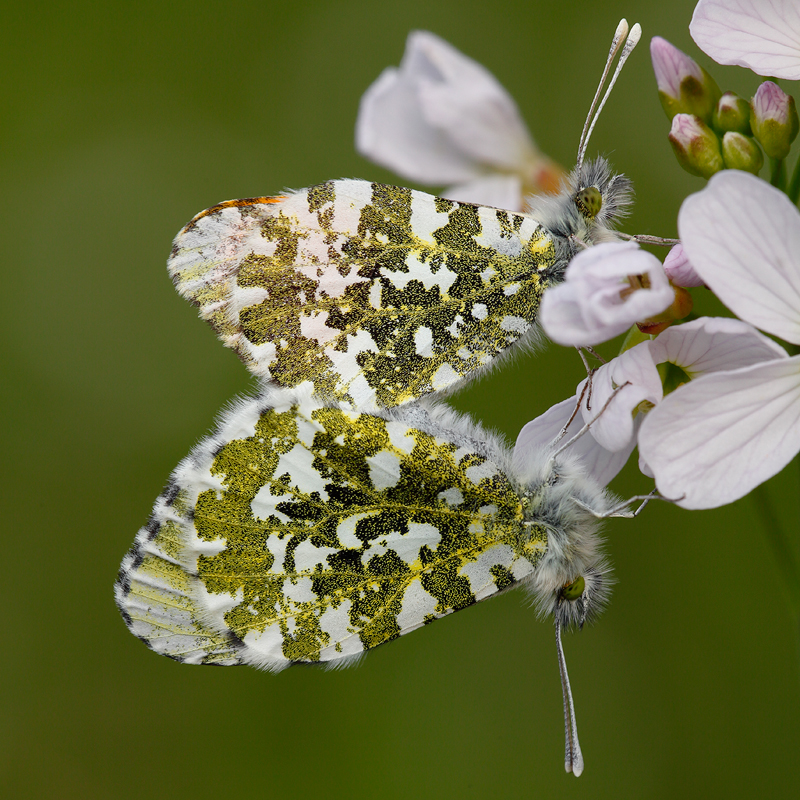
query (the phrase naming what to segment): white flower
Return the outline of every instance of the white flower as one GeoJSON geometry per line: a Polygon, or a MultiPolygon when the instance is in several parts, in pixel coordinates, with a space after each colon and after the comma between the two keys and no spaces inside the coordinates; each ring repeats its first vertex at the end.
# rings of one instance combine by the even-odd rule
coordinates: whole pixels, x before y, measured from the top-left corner
{"type": "MultiPolygon", "coordinates": [[[[581,408],[584,423],[593,422],[590,431],[603,447],[613,451],[629,447],[636,437],[635,419],[639,411],[648,411],[663,400],[665,384],[667,392],[674,390],[677,383],[688,382],[708,373],[739,368],[785,355],[779,346],[742,321],[722,318],[701,318],[688,323],[670,327],[653,340],[641,343],[596,370],[593,376],[591,398],[584,396],[581,408]],[[671,372],[661,365],[672,365],[675,369],[671,372]]],[[[586,380],[578,386],[577,396],[581,396],[586,380]]]]}
{"type": "Polygon", "coordinates": [[[573,259],[566,270],[564,283],[545,291],[540,310],[540,322],[549,338],[563,345],[584,346],[598,344],[622,333],[637,321],[643,321],[663,311],[671,305],[675,298],[674,290],[670,286],[661,264],[656,257],[631,242],[601,243],[582,251],[573,259]]]}
{"type": "Polygon", "coordinates": [[[760,75],[796,80],[800,78],[800,5],[794,0],[699,0],[690,25],[690,33],[699,47],[720,64],[732,64],[746,67],[760,75]]]}
{"type": "MultiPolygon", "coordinates": [[[[645,474],[654,477],[650,464],[651,448],[641,446],[642,434],[650,417],[664,404],[670,405],[672,397],[682,395],[703,375],[702,383],[717,373],[723,374],[786,358],[786,353],[778,345],[745,322],[726,318],[701,318],[688,323],[668,328],[656,338],[637,345],[598,369],[593,374],[591,396],[585,388],[586,379],[579,384],[574,396],[553,407],[523,428],[519,435],[514,452],[514,462],[522,470],[541,448],[550,447],[580,402],[580,407],[561,442],[566,443],[587,425],[588,431],[568,447],[568,452],[579,457],[587,471],[600,485],[607,485],[623,467],[636,445],[640,443],[640,467],[645,474]]],[[[656,439],[654,447],[658,453],[660,439],[656,439]]]]}
{"type": "MultiPolygon", "coordinates": [[[[682,498],[679,504],[687,508],[710,508],[734,501],[782,469],[800,449],[800,356],[791,358],[774,344],[772,357],[734,370],[729,368],[705,375],[672,393],[647,415],[639,435],[640,451],[655,476],[658,490],[667,497],[682,498]]],[[[800,214],[785,195],[752,175],[733,170],[715,175],[704,190],[684,201],[679,217],[679,233],[689,259],[701,278],[731,310],[748,322],[791,343],[800,344],[800,214]]]]}
{"type": "Polygon", "coordinates": [[[537,191],[556,191],[564,174],[558,166],[539,153],[512,98],[486,69],[432,33],[416,30],[409,35],[400,68],[386,68],[362,97],[356,127],[356,148],[366,157],[415,182],[431,185],[451,185],[441,194],[451,199],[522,211],[524,196],[537,191]]]}

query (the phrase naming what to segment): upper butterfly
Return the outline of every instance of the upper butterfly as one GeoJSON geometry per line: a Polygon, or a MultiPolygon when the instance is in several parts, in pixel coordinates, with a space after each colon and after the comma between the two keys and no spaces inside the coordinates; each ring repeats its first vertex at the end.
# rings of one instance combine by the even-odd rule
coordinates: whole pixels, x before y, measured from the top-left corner
{"type": "Polygon", "coordinates": [[[627,177],[612,174],[605,160],[599,159],[574,170],[560,195],[539,200],[538,212],[530,215],[451,201],[408,189],[356,180],[337,180],[275,198],[258,198],[224,202],[197,215],[178,235],[167,266],[180,294],[197,305],[225,344],[234,349],[253,373],[282,387],[295,387],[309,381],[318,396],[364,410],[397,406],[432,392],[446,392],[494,365],[513,345],[532,342],[538,334],[537,313],[544,290],[561,281],[567,265],[580,247],[616,238],[608,227],[624,213],[632,193],[627,177]]]}
{"type": "Polygon", "coordinates": [[[557,195],[534,197],[529,215],[443,199],[412,190],[355,180],[337,180],[277,197],[227,201],[198,214],[178,235],[167,266],[179,292],[198,307],[226,345],[234,349],[253,373],[281,387],[294,388],[307,383],[318,397],[367,411],[398,406],[433,392],[447,393],[494,365],[516,345],[533,343],[538,334],[537,315],[543,291],[562,280],[567,265],[580,248],[618,238],[612,229],[632,201],[630,180],[612,173],[605,159],[583,163],[590,134],[615,79],[642,32],[637,24],[629,31],[624,19],[619,26],[578,148],[578,164],[557,195]],[[622,46],[616,72],[598,107],[612,61],[622,46]]]}

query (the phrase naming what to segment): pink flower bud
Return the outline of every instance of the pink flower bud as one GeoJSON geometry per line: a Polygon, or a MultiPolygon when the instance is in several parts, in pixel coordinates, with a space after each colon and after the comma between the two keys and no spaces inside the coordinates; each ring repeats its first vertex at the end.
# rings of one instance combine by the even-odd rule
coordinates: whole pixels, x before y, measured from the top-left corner
{"type": "Polygon", "coordinates": [[[720,149],[720,141],[714,132],[697,116],[688,114],[677,114],[673,119],[669,139],[678,160],[682,167],[693,175],[709,178],[724,167],[723,161],[720,149]]]}
{"type": "Polygon", "coordinates": [[[725,169],[737,169],[755,174],[759,172],[764,163],[763,154],[755,140],[740,133],[731,131],[724,134],[722,141],[722,152],[725,169]]]}
{"type": "Polygon", "coordinates": [[[710,124],[714,108],[721,96],[721,91],[712,77],[690,57],[661,37],[654,37],[651,41],[651,57],[662,105],[670,120],[678,113],[693,114],[710,124]]]}
{"type": "Polygon", "coordinates": [[[733,92],[725,92],[717,103],[712,116],[712,128],[720,134],[731,131],[747,135],[751,134],[750,121],[750,105],[748,101],[733,92]]]}
{"type": "Polygon", "coordinates": [[[751,102],[751,125],[755,138],[760,142],[769,157],[783,160],[788,155],[791,143],[797,135],[800,125],[794,99],[788,95],[776,84],[769,80],[760,85],[751,102]]]}

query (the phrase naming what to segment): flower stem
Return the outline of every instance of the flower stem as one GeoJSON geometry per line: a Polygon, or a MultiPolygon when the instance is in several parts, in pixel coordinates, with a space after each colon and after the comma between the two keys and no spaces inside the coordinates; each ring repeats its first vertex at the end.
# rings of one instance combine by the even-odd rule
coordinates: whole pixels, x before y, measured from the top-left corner
{"type": "Polygon", "coordinates": [[[784,190],[786,185],[786,172],[784,160],[770,157],[769,161],[770,165],[770,183],[778,189],[784,190]]]}
{"type": "MultiPolygon", "coordinates": [[[[794,623],[795,645],[798,660],[796,666],[800,663],[800,580],[795,556],[785,537],[771,501],[765,484],[761,484],[750,494],[760,512],[771,548],[780,573],[794,623]]],[[[795,461],[800,466],[800,458],[795,461]]]]}
{"type": "Polygon", "coordinates": [[[770,498],[765,483],[753,490],[752,497],[756,504],[766,531],[768,541],[773,552],[788,598],[791,611],[796,621],[800,619],[800,575],[796,558],[781,526],[770,498]]]}
{"type": "Polygon", "coordinates": [[[800,158],[798,158],[788,187],[787,194],[795,205],[800,197],[800,158]]]}

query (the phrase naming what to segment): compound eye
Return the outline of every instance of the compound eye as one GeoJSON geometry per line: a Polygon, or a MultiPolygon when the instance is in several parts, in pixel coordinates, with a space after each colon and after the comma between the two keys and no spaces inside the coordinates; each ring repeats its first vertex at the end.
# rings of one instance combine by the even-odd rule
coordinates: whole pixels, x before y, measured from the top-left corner
{"type": "Polygon", "coordinates": [[[560,593],[562,598],[568,601],[574,601],[582,597],[585,589],[585,580],[583,576],[580,576],[571,582],[562,586],[560,593]]]}
{"type": "Polygon", "coordinates": [[[602,194],[595,186],[590,186],[582,189],[576,194],[575,201],[577,207],[581,214],[588,219],[592,219],[596,217],[602,208],[602,194]]]}

